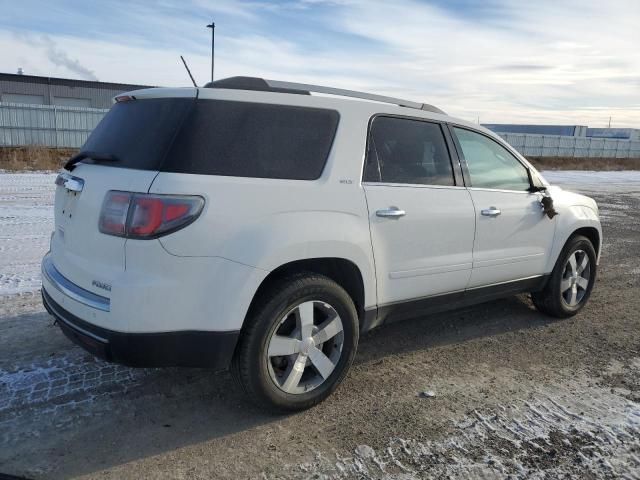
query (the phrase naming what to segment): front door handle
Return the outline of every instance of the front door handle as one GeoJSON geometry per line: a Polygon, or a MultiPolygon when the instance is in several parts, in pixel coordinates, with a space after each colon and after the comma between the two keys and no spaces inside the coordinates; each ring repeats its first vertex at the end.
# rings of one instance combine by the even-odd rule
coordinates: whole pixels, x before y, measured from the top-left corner
{"type": "Polygon", "coordinates": [[[501,210],[493,206],[488,209],[484,209],[480,211],[483,216],[496,217],[501,214],[501,210]]]}
{"type": "Polygon", "coordinates": [[[399,218],[406,215],[406,212],[394,206],[392,206],[387,209],[383,209],[379,210],[376,211],[376,216],[380,217],[389,218],[399,218]]]}

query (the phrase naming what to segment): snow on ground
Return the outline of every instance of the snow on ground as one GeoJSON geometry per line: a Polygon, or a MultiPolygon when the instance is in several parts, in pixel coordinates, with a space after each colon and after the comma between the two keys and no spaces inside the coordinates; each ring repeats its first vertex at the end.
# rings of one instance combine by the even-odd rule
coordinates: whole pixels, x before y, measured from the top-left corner
{"type": "MultiPolygon", "coordinates": [[[[640,447],[640,409],[636,403],[602,388],[591,386],[588,378],[577,378],[556,385],[540,387],[529,400],[502,405],[487,411],[476,410],[456,422],[457,433],[444,440],[391,438],[385,448],[377,450],[365,444],[360,445],[350,454],[337,454],[335,460],[317,451],[314,461],[293,466],[292,472],[325,472],[323,477],[307,477],[334,480],[349,478],[391,480],[411,480],[419,478],[516,479],[575,478],[639,478],[631,473],[640,468],[637,452],[640,447]],[[567,472],[566,464],[577,463],[583,476],[575,477],[567,472]],[[578,388],[582,395],[576,400],[573,390],[578,388]]],[[[633,368],[639,369],[640,363],[636,362],[633,368]]]]}
{"type": "Polygon", "coordinates": [[[570,184],[574,185],[595,184],[617,184],[640,183],[640,171],[582,171],[560,170],[546,171],[541,173],[551,184],[570,184]]]}
{"type": "Polygon", "coordinates": [[[0,296],[31,293],[40,289],[40,261],[48,249],[50,235],[53,230],[54,173],[0,173],[0,296]]]}

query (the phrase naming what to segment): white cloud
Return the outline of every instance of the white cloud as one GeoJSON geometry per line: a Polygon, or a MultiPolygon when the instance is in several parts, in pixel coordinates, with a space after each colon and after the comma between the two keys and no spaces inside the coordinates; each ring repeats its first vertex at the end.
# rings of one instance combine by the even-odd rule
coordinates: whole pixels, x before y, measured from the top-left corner
{"type": "Polygon", "coordinates": [[[640,38],[640,1],[586,2],[567,1],[525,2],[506,0],[488,10],[469,15],[411,0],[383,1],[294,0],[276,5],[258,1],[248,2],[194,0],[188,14],[180,15],[180,5],[138,17],[139,30],[127,21],[107,35],[94,38],[78,24],[78,36],[50,34],[51,40],[73,63],[53,62],[46,49],[22,36],[0,30],[0,70],[14,72],[19,65],[28,73],[56,76],[75,76],[73,62],[94,73],[100,80],[163,85],[188,85],[188,79],[178,58],[184,54],[197,80],[203,84],[209,77],[208,35],[201,15],[217,14],[225,17],[216,30],[216,76],[251,75],[359,89],[433,103],[452,114],[489,123],[506,122],[576,123],[602,127],[612,115],[614,125],[640,126],[640,55],[636,54],[640,38]]]}

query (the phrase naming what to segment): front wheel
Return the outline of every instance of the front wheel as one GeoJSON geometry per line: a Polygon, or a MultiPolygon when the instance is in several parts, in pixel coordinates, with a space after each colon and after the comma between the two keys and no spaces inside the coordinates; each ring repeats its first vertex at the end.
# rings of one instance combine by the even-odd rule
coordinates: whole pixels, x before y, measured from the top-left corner
{"type": "Polygon", "coordinates": [[[537,309],[543,313],[559,318],[566,318],[574,315],[582,309],[589,299],[596,277],[596,252],[590,240],[583,236],[577,235],[569,239],[569,240],[563,249],[553,270],[550,278],[544,289],[539,292],[532,293],[532,300],[537,309]]]}
{"type": "Polygon", "coordinates": [[[320,402],[333,392],[346,375],[355,355],[358,341],[358,319],[354,303],[345,290],[334,281],[324,276],[310,273],[297,275],[276,283],[262,293],[253,305],[235,355],[233,365],[234,374],[248,396],[260,406],[266,406],[281,410],[300,410],[308,408],[320,402]]]}

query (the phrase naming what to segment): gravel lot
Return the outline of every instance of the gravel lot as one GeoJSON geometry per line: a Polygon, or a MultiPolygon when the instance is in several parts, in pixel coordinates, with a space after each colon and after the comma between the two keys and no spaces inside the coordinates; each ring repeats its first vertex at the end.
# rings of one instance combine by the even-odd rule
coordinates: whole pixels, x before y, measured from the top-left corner
{"type": "Polygon", "coordinates": [[[640,478],[640,172],[547,172],[548,180],[595,197],[600,206],[605,238],[599,276],[590,304],[576,318],[557,322],[536,313],[526,295],[385,327],[362,337],[356,362],[343,386],[327,401],[308,412],[287,416],[270,415],[249,406],[226,373],[213,374],[205,370],[167,369],[135,370],[98,361],[67,341],[38,303],[39,262],[51,232],[52,174],[0,174],[0,472],[34,478],[306,478],[326,479],[505,478],[640,478]]]}

